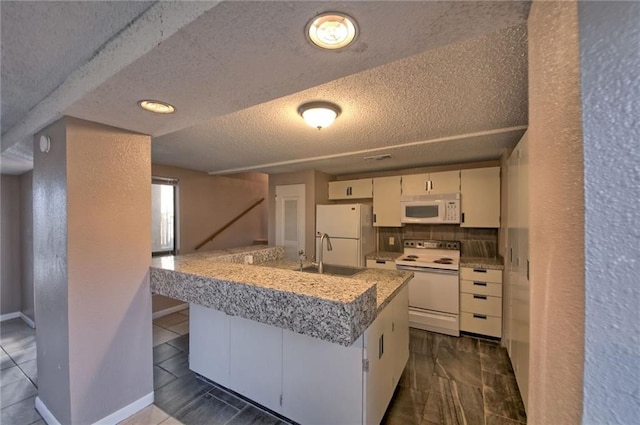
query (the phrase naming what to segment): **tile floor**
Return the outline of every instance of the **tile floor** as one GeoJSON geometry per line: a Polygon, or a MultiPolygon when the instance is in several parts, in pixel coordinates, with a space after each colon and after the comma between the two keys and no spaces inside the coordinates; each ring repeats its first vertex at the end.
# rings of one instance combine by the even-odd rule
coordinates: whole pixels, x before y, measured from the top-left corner
{"type": "MultiPolygon", "coordinates": [[[[517,425],[526,423],[526,415],[506,350],[493,342],[467,337],[457,338],[411,329],[409,362],[382,423],[386,425],[427,425],[440,424],[517,425]]],[[[155,403],[124,421],[119,425],[197,425],[287,424],[279,418],[275,417],[211,383],[198,379],[188,368],[188,310],[154,319],[153,334],[154,338],[153,359],[155,403]]],[[[35,332],[18,318],[0,324],[0,356],[2,367],[0,378],[2,388],[0,425],[40,425],[45,423],[34,408],[37,391],[37,372],[35,362],[35,332]]]]}

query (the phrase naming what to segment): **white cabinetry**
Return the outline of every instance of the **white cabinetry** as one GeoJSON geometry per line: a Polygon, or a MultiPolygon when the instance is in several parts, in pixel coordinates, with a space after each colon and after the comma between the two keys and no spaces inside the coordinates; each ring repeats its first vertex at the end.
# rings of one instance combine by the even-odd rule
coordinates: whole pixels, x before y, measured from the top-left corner
{"type": "Polygon", "coordinates": [[[350,346],[346,347],[279,328],[238,317],[232,317],[218,311],[191,304],[190,333],[190,369],[299,423],[320,425],[347,424],[379,424],[392,397],[409,357],[408,286],[405,286],[380,313],[362,336],[350,346]]]}
{"type": "Polygon", "coordinates": [[[401,192],[401,176],[392,176],[390,177],[381,177],[373,179],[373,202],[374,226],[381,227],[399,227],[402,225],[401,220],[400,202],[401,192]]]}
{"type": "Polygon", "coordinates": [[[528,271],[529,267],[529,216],[528,137],[526,132],[509,158],[507,169],[507,222],[506,226],[507,238],[505,281],[505,300],[504,304],[505,314],[505,333],[504,342],[509,353],[525,407],[527,407],[528,401],[530,330],[530,287],[528,271]]]}
{"type": "Polygon", "coordinates": [[[461,170],[460,178],[461,206],[462,213],[461,220],[461,227],[484,228],[500,228],[500,167],[485,168],[461,170]]]}
{"type": "Polygon", "coordinates": [[[456,193],[460,191],[460,170],[437,172],[431,173],[408,175],[402,176],[402,195],[420,195],[433,194],[456,193]]]}
{"type": "Polygon", "coordinates": [[[363,179],[339,181],[335,181],[329,182],[328,196],[330,200],[371,198],[373,198],[373,183],[371,178],[368,179],[363,179]]]}
{"type": "Polygon", "coordinates": [[[282,376],[283,329],[239,317],[234,317],[230,319],[229,334],[229,380],[234,390],[262,405],[271,406],[272,410],[279,412],[282,376]]]}
{"type": "Polygon", "coordinates": [[[229,316],[222,312],[214,310],[195,304],[190,304],[190,319],[189,323],[190,341],[189,366],[191,370],[216,382],[226,387],[229,387],[229,348],[226,342],[229,340],[229,316]]]}
{"type": "Polygon", "coordinates": [[[283,334],[283,344],[282,407],[281,414],[302,424],[361,424],[363,400],[362,384],[363,366],[363,347],[362,336],[349,347],[328,343],[318,339],[285,330],[283,334]]]}
{"type": "Polygon", "coordinates": [[[502,271],[461,267],[460,272],[461,283],[460,288],[460,330],[500,338],[502,334],[502,271]]]}
{"type": "Polygon", "coordinates": [[[366,267],[369,268],[375,268],[391,270],[396,270],[395,261],[389,260],[371,259],[367,259],[366,262],[366,267]]]}

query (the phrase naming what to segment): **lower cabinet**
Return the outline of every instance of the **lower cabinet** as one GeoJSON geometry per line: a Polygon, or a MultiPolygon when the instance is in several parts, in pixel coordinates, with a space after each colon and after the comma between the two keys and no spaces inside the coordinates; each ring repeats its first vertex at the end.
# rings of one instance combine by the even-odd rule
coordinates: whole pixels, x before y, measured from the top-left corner
{"type": "Polygon", "coordinates": [[[461,267],[460,272],[460,330],[498,338],[502,338],[502,271],[461,267]]]}
{"type": "Polygon", "coordinates": [[[241,394],[296,422],[306,424],[379,424],[385,412],[409,357],[408,286],[405,286],[382,311],[361,337],[350,346],[346,347],[246,319],[229,316],[221,312],[192,304],[190,314],[190,369],[213,381],[241,394]]]}
{"type": "Polygon", "coordinates": [[[264,406],[276,406],[271,409],[279,413],[283,365],[282,360],[283,356],[282,329],[239,317],[232,317],[230,321],[229,332],[229,382],[234,390],[264,406]]]}
{"type": "Polygon", "coordinates": [[[229,339],[229,326],[231,317],[220,311],[211,309],[195,304],[190,304],[189,314],[190,318],[189,325],[190,337],[189,366],[191,370],[225,387],[229,387],[229,347],[226,343],[229,339]],[[222,345],[220,341],[226,341],[222,345]]]}
{"type": "Polygon", "coordinates": [[[301,424],[362,424],[362,411],[363,401],[362,382],[363,366],[362,355],[363,351],[362,336],[349,347],[328,343],[318,339],[288,331],[283,332],[283,342],[282,407],[281,414],[301,424]]]}

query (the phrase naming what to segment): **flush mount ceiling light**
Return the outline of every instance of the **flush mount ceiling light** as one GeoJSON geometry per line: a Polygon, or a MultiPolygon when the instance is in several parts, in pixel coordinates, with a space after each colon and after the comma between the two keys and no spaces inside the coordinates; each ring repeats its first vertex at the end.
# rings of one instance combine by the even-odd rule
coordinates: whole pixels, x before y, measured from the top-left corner
{"type": "Polygon", "coordinates": [[[154,100],[142,100],[138,102],[139,106],[144,109],[151,112],[161,114],[170,114],[175,112],[175,107],[165,102],[158,101],[154,100]]]}
{"type": "Polygon", "coordinates": [[[364,160],[374,160],[378,161],[392,158],[392,155],[390,154],[379,154],[381,155],[376,155],[364,157],[364,160]]]}
{"type": "Polygon", "coordinates": [[[336,12],[328,12],[315,17],[307,24],[306,35],[311,42],[316,46],[325,49],[334,50],[342,48],[352,43],[357,34],[357,27],[354,19],[342,13],[336,12]]]}
{"type": "Polygon", "coordinates": [[[330,126],[336,118],[341,113],[341,109],[337,105],[327,102],[311,102],[301,105],[298,109],[298,113],[302,116],[306,123],[312,127],[319,129],[330,126]]]}

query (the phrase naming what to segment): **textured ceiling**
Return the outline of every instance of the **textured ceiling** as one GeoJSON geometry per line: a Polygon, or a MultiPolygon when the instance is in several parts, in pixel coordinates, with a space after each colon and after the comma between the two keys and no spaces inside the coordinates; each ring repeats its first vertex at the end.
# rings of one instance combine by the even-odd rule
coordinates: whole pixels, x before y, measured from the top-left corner
{"type": "MultiPolygon", "coordinates": [[[[86,8],[75,9],[76,1],[52,18],[67,22],[68,35],[37,31],[25,44],[14,41],[22,31],[15,27],[5,31],[5,22],[22,15],[31,28],[37,28],[44,11],[28,14],[28,7],[8,15],[2,2],[2,79],[3,167],[16,151],[28,157],[29,135],[64,114],[153,135],[153,158],[156,162],[213,172],[248,169],[272,172],[313,168],[335,173],[480,160],[496,158],[504,148],[516,142],[527,119],[526,22],[528,2],[363,2],[258,2],[186,3],[193,11],[136,2],[85,2],[86,8]],[[15,53],[5,58],[5,43],[14,49],[61,50],[47,37],[75,42],[83,54],[63,58],[49,54],[53,69],[63,69],[55,81],[53,77],[28,100],[18,103],[19,94],[12,94],[5,104],[5,86],[11,77],[22,87],[28,87],[29,76],[21,77],[15,53]],[[361,32],[354,45],[340,52],[327,52],[310,46],[303,37],[303,27],[311,17],[327,10],[343,10],[356,18],[361,32]],[[111,59],[118,64],[88,85],[84,74],[66,80],[68,91],[55,87],[71,68],[92,70],[96,50],[104,43],[133,42],[150,26],[174,22],[172,29],[150,38],[155,44],[132,55],[129,49],[111,49],[111,59]],[[333,126],[319,131],[306,126],[296,112],[300,103],[322,99],[338,103],[344,111],[333,126]],[[106,16],[114,29],[119,18],[123,26],[141,12],[140,16],[120,33],[116,30],[83,44],[86,26],[69,24],[65,17],[106,16]],[[136,102],[145,97],[173,102],[178,112],[170,116],[156,116],[136,108],[136,102]],[[393,160],[355,164],[362,152],[386,148],[392,150],[393,160]],[[110,5],[111,11],[90,7],[99,4],[110,5]],[[73,84],[85,87],[80,96],[73,84]],[[478,132],[484,136],[467,137],[478,132]]],[[[45,76],[48,65],[34,62],[35,71],[45,76]]]]}

